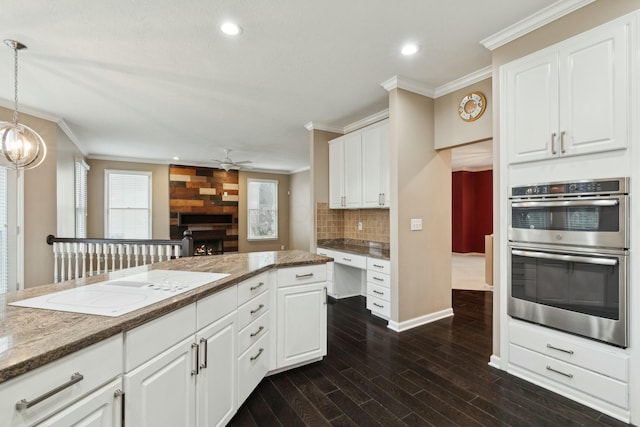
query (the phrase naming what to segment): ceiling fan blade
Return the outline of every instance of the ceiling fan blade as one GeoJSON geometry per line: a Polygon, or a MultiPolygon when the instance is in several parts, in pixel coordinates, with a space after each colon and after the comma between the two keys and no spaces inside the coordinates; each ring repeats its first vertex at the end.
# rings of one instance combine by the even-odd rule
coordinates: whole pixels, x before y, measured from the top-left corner
{"type": "Polygon", "coordinates": [[[242,161],[232,162],[235,164],[239,164],[237,165],[244,164],[248,164],[253,162],[249,160],[244,160],[246,161],[242,161]]]}

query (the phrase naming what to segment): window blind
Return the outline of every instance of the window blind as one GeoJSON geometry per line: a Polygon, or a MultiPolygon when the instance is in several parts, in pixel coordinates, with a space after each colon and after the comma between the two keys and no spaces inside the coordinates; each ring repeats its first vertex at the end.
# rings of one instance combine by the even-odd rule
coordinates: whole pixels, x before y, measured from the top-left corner
{"type": "Polygon", "coordinates": [[[151,173],[118,171],[107,171],[107,190],[106,194],[107,210],[106,230],[105,234],[107,238],[128,239],[151,239],[151,173]]]}
{"type": "Polygon", "coordinates": [[[77,161],[75,164],[75,238],[87,238],[87,174],[90,167],[83,161],[77,161]]]}

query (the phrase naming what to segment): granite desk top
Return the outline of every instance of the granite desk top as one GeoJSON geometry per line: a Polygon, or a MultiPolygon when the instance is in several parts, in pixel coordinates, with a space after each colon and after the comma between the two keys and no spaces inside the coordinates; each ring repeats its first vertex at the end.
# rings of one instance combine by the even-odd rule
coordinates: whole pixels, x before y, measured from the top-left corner
{"type": "Polygon", "coordinates": [[[349,239],[327,239],[317,241],[317,246],[322,248],[329,249],[360,255],[381,259],[388,260],[390,259],[390,251],[388,245],[359,240],[349,239]]]}
{"type": "Polygon", "coordinates": [[[0,383],[27,372],[112,336],[136,327],[263,272],[275,268],[326,263],[332,259],[302,251],[290,250],[286,251],[263,252],[182,258],[55,284],[45,285],[0,295],[0,383]],[[227,277],[149,306],[118,317],[111,317],[29,308],[9,306],[11,302],[151,270],[162,269],[222,273],[228,273],[227,277]]]}

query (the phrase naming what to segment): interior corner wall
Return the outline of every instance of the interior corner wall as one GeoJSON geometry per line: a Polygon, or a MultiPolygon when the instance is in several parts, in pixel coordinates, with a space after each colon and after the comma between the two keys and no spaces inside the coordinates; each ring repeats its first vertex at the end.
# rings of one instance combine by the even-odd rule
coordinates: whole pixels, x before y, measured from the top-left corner
{"type": "Polygon", "coordinates": [[[75,209],[75,164],[78,159],[84,159],[84,155],[61,129],[58,126],[57,131],[57,230],[56,237],[60,237],[71,238],[75,237],[76,214],[75,209]]]}
{"type": "Polygon", "coordinates": [[[310,156],[310,192],[309,199],[311,206],[310,251],[315,251],[317,242],[317,236],[316,231],[318,226],[317,221],[316,208],[318,203],[328,203],[329,199],[329,149],[328,142],[341,136],[341,134],[315,129],[309,132],[310,156]]]}
{"type": "Polygon", "coordinates": [[[245,171],[241,170],[239,174],[239,191],[238,214],[238,252],[242,253],[264,251],[275,251],[290,248],[289,235],[289,194],[290,182],[289,175],[285,174],[276,174],[245,171]],[[251,178],[255,179],[278,180],[278,239],[274,240],[248,240],[247,189],[247,180],[251,178]]]}
{"type": "Polygon", "coordinates": [[[295,249],[309,251],[311,243],[312,221],[312,206],[310,203],[310,170],[296,173],[290,175],[290,196],[289,233],[290,249],[295,249]]]}
{"type": "Polygon", "coordinates": [[[105,170],[110,169],[132,171],[146,171],[152,173],[152,239],[170,239],[169,179],[169,166],[165,164],[156,164],[116,161],[90,159],[86,161],[90,167],[87,178],[88,213],[87,220],[87,238],[104,238],[105,228],[104,224],[105,214],[105,170]]]}
{"type": "Polygon", "coordinates": [[[434,139],[434,99],[400,89],[394,89],[389,92],[390,138],[390,171],[392,195],[390,213],[390,239],[392,270],[392,295],[391,320],[400,323],[452,308],[451,306],[451,150],[436,151],[434,139]],[[422,219],[422,231],[411,231],[410,223],[413,218],[422,219]]]}
{"type": "Polygon", "coordinates": [[[484,253],[485,235],[492,234],[493,224],[492,170],[474,172],[470,171],[456,171],[452,173],[452,251],[458,253],[484,253]]]}

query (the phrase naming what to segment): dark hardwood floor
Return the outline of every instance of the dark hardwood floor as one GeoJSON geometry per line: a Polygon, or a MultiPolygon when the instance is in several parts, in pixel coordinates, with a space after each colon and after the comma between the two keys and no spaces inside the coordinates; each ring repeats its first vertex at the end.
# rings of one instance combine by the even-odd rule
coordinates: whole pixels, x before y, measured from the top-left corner
{"type": "Polygon", "coordinates": [[[328,306],[328,354],[323,361],[265,378],[242,406],[229,425],[238,426],[537,426],[621,426],[625,424],[589,408],[491,367],[487,365],[491,352],[492,316],[492,292],[454,290],[453,295],[454,316],[401,333],[396,333],[388,329],[385,322],[368,314],[363,297],[331,301],[328,306]]]}

